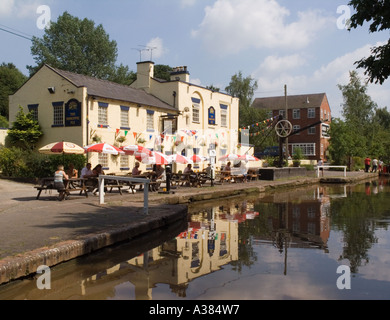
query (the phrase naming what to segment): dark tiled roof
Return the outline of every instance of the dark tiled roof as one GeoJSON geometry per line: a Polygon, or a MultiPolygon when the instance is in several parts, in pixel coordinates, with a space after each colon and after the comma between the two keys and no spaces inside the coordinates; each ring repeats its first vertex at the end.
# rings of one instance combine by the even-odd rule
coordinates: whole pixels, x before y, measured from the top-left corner
{"type": "Polygon", "coordinates": [[[172,112],[177,110],[170,105],[162,101],[156,97],[140,89],[136,89],[129,86],[119,84],[109,81],[95,78],[67,71],[57,69],[47,65],[47,67],[72,83],[77,87],[86,87],[88,95],[93,96],[112,99],[132,103],[139,104],[143,106],[157,107],[158,108],[165,109],[172,112]]]}
{"type": "MultiPolygon", "coordinates": [[[[324,99],[326,99],[326,93],[320,93],[318,94],[309,94],[299,95],[287,96],[287,104],[289,109],[302,108],[315,108],[320,107],[324,99]]],[[[272,110],[285,109],[285,96],[280,96],[276,97],[256,98],[252,105],[255,108],[268,109],[272,110]]]]}

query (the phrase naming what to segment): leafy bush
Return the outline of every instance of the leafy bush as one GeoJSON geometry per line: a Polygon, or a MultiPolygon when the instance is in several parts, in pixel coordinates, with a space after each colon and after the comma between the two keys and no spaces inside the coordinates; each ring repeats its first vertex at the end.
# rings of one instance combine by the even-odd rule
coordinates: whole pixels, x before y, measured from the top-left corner
{"type": "Polygon", "coordinates": [[[63,164],[66,170],[72,162],[77,170],[81,171],[81,170],[85,164],[86,160],[84,155],[46,155],[40,154],[35,151],[28,150],[24,150],[14,147],[10,148],[2,148],[0,151],[0,169],[4,176],[16,178],[40,178],[53,176],[54,172],[57,170],[58,165],[63,164]]]}

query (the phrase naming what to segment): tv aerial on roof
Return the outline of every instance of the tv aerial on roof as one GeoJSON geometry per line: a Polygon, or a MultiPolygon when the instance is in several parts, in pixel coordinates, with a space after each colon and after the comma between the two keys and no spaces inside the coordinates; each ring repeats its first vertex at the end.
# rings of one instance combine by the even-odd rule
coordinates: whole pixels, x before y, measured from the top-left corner
{"type": "Polygon", "coordinates": [[[143,50],[148,51],[152,52],[151,53],[151,56],[150,61],[153,61],[153,50],[157,50],[159,48],[157,47],[153,47],[149,46],[139,45],[140,47],[144,47],[145,49],[143,50]]]}
{"type": "Polygon", "coordinates": [[[136,48],[132,48],[132,50],[135,50],[139,52],[140,54],[140,62],[142,62],[142,52],[146,51],[150,51],[147,49],[142,49],[136,48]]]}

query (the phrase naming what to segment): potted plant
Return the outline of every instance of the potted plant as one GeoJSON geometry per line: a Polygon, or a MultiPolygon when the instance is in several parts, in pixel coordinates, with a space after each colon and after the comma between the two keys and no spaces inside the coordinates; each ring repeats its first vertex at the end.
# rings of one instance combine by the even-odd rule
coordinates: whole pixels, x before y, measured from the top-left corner
{"type": "Polygon", "coordinates": [[[294,150],[293,159],[293,167],[299,167],[301,163],[301,161],[303,158],[303,153],[301,148],[297,148],[294,150]]]}
{"type": "Polygon", "coordinates": [[[93,142],[98,143],[100,143],[102,141],[100,136],[96,135],[95,134],[92,138],[93,142]]]}
{"type": "Polygon", "coordinates": [[[137,141],[137,143],[142,145],[143,144],[147,141],[146,140],[142,138],[139,138],[137,141]]]}
{"type": "Polygon", "coordinates": [[[118,142],[121,143],[125,142],[126,141],[126,137],[124,136],[119,136],[117,139],[118,142]]]}

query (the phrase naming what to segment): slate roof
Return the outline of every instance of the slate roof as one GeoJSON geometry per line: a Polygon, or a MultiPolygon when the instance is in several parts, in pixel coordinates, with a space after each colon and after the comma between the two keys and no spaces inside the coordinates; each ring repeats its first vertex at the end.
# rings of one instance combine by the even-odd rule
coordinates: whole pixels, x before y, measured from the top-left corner
{"type": "MultiPolygon", "coordinates": [[[[320,107],[324,99],[327,99],[325,93],[320,93],[316,94],[312,94],[294,95],[287,96],[287,101],[288,109],[309,108],[316,108],[320,107]]],[[[256,98],[252,105],[255,108],[275,110],[280,110],[285,109],[285,96],[278,96],[276,97],[256,98]]]]}
{"type": "Polygon", "coordinates": [[[132,103],[139,104],[143,106],[157,107],[172,112],[178,112],[178,110],[154,96],[140,89],[133,88],[129,86],[118,84],[113,82],[75,73],[54,68],[46,64],[47,67],[55,72],[62,77],[66,79],[77,87],[86,87],[88,95],[93,96],[112,99],[132,103]]]}

